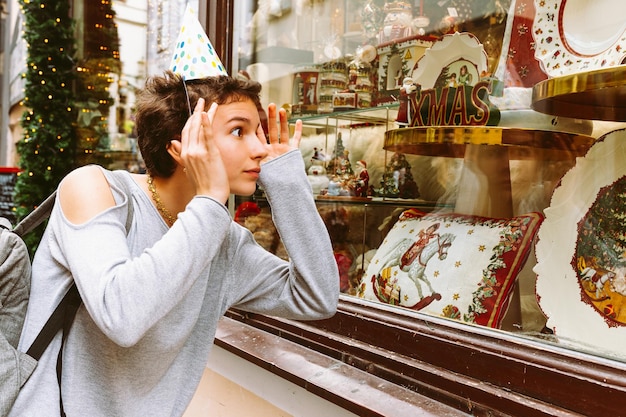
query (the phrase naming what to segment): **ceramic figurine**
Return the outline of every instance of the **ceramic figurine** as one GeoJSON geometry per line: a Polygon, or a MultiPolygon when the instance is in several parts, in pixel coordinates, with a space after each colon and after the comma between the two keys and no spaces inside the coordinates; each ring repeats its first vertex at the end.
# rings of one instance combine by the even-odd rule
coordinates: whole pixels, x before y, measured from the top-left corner
{"type": "Polygon", "coordinates": [[[384,7],[385,15],[382,31],[380,31],[378,40],[380,44],[407,37],[412,36],[412,22],[413,18],[412,13],[412,8],[411,3],[399,1],[394,1],[390,2],[387,2],[384,7]]]}
{"type": "Polygon", "coordinates": [[[328,188],[329,184],[329,180],[326,174],[326,170],[323,165],[321,161],[317,162],[314,162],[307,171],[308,173],[307,177],[312,188],[313,193],[317,195],[322,193],[322,191],[328,188]]]}
{"type": "Polygon", "coordinates": [[[341,187],[341,183],[337,175],[334,175],[329,181],[329,183],[327,189],[327,195],[332,196],[338,196],[340,195],[341,187]]]}
{"type": "Polygon", "coordinates": [[[358,166],[356,171],[357,175],[356,180],[355,195],[358,197],[367,197],[369,189],[369,175],[367,169],[367,163],[363,160],[359,160],[356,165],[358,166]]]}
{"type": "Polygon", "coordinates": [[[474,84],[472,82],[473,80],[472,74],[468,72],[468,68],[467,65],[463,65],[459,70],[459,74],[458,81],[459,85],[466,85],[470,86],[474,84]]]}
{"type": "Polygon", "coordinates": [[[400,89],[399,106],[397,115],[396,122],[399,126],[406,126],[410,125],[413,115],[413,111],[411,101],[411,97],[416,94],[418,88],[411,77],[405,77],[403,81],[402,87],[400,89]]]}

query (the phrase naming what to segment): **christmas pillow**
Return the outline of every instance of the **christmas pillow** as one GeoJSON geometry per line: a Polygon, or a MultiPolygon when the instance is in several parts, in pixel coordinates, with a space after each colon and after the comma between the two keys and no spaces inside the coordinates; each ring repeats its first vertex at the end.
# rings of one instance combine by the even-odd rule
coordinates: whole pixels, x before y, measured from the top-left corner
{"type": "Polygon", "coordinates": [[[517,276],[526,261],[539,225],[544,217],[538,212],[507,219],[497,219],[448,213],[425,213],[415,209],[410,209],[403,212],[378,249],[359,285],[358,297],[404,307],[430,314],[497,328],[507,310],[517,276]]]}

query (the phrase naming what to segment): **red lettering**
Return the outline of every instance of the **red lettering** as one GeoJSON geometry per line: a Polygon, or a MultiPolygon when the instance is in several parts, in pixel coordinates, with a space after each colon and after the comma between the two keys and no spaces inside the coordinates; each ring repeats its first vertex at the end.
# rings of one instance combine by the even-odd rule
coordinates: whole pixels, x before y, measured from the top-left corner
{"type": "Polygon", "coordinates": [[[438,101],[436,99],[436,90],[429,90],[434,97],[430,102],[430,105],[428,111],[429,116],[428,119],[429,125],[432,126],[444,125],[446,112],[446,105],[448,94],[448,88],[441,89],[441,95],[438,101]]]}
{"type": "Polygon", "coordinates": [[[452,104],[450,114],[448,121],[448,125],[468,125],[467,114],[467,107],[465,97],[465,85],[460,85],[462,86],[457,87],[455,93],[452,104]],[[459,120],[457,121],[457,115],[459,120]]]}
{"type": "Polygon", "coordinates": [[[408,104],[412,110],[411,115],[412,119],[409,122],[409,126],[413,127],[416,126],[423,126],[424,124],[422,118],[421,112],[419,111],[422,105],[424,95],[421,94],[421,91],[418,90],[417,94],[411,94],[409,97],[409,102],[408,104]],[[419,102],[418,99],[418,94],[419,96],[419,102]]]}
{"type": "MultiPolygon", "coordinates": [[[[434,93],[434,90],[421,90],[420,95],[419,102],[416,108],[415,114],[413,119],[411,122],[411,126],[425,126],[426,124],[424,121],[422,110],[423,108],[428,110],[428,106],[424,104],[427,100],[430,102],[432,101],[432,97],[434,93]]],[[[427,115],[426,119],[428,120],[429,117],[427,112],[427,115]]]]}
{"type": "Polygon", "coordinates": [[[466,90],[467,86],[461,86],[454,88],[449,88],[422,90],[410,97],[410,107],[417,110],[412,114],[409,126],[474,125],[486,125],[492,115],[489,99],[491,92],[491,86],[489,82],[481,81],[471,88],[471,92],[466,90]]]}
{"type": "Polygon", "coordinates": [[[491,93],[490,86],[489,82],[482,81],[477,83],[474,87],[472,91],[472,103],[477,109],[476,114],[481,117],[470,116],[470,123],[473,125],[486,125],[489,119],[490,115],[490,111],[489,106],[486,102],[481,99],[481,91],[484,90],[486,98],[491,93]]]}

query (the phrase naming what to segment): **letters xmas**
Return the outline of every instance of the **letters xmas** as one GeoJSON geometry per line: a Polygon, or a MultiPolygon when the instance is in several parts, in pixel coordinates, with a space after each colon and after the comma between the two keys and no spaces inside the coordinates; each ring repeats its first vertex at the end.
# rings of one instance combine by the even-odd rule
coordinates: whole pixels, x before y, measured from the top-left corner
{"type": "Polygon", "coordinates": [[[401,94],[399,112],[396,121],[400,126],[413,127],[430,126],[487,125],[493,126],[498,125],[500,118],[500,110],[489,101],[489,96],[492,92],[492,81],[479,81],[474,86],[462,85],[454,87],[445,87],[426,90],[422,90],[418,87],[408,94],[401,94]]]}

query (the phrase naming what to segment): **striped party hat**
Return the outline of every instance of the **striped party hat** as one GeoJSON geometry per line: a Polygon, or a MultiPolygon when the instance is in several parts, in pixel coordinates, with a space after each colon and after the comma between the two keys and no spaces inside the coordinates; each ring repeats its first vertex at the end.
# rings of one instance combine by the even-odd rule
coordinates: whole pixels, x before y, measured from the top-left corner
{"type": "Polygon", "coordinates": [[[203,78],[211,76],[228,75],[221,61],[198,19],[196,12],[188,5],[183,18],[182,26],[177,40],[174,54],[169,68],[174,72],[182,76],[184,80],[190,80],[203,78]]]}

